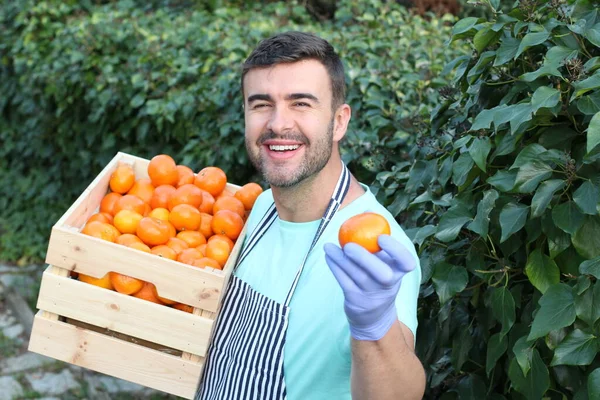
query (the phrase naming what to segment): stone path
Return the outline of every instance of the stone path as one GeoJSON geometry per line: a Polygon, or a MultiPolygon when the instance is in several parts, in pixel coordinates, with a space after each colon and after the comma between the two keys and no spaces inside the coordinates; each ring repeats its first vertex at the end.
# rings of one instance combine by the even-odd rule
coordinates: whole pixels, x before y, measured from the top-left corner
{"type": "Polygon", "coordinates": [[[35,303],[44,266],[19,267],[0,264],[0,400],[42,399],[47,400],[70,400],[77,399],[100,400],[139,400],[183,399],[176,396],[169,395],[128,382],[62,362],[28,351],[27,349],[33,315],[30,303],[35,303]]]}

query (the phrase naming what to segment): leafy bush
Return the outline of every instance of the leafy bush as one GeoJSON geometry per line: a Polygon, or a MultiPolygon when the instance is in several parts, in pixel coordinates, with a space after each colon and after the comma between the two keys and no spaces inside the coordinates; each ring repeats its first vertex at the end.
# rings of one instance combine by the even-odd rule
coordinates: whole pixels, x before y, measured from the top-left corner
{"type": "MultiPolygon", "coordinates": [[[[428,370],[427,398],[459,399],[547,398],[600,399],[600,214],[600,10],[596,4],[582,0],[575,2],[522,0],[507,13],[496,12],[490,21],[469,16],[454,25],[452,40],[471,44],[473,54],[458,57],[448,64],[445,72],[453,72],[452,85],[439,91],[444,99],[432,113],[428,130],[420,135],[408,161],[397,164],[378,175],[379,196],[405,223],[414,242],[418,245],[423,271],[417,351],[428,370]]],[[[483,5],[493,10],[501,2],[485,0],[483,5]]]]}
{"type": "Polygon", "coordinates": [[[79,2],[17,0],[0,4],[0,222],[0,259],[27,261],[43,259],[51,226],[118,150],[146,157],[165,152],[197,171],[203,165],[219,165],[227,171],[232,182],[243,182],[254,176],[243,149],[243,120],[239,82],[239,66],[258,41],[276,32],[295,29],[316,32],[332,42],[347,62],[349,98],[355,114],[344,157],[361,177],[371,180],[383,152],[395,154],[395,149],[411,144],[412,118],[416,115],[425,116],[438,102],[434,89],[447,83],[436,78],[443,65],[460,53],[462,44],[443,47],[444,36],[449,37],[453,17],[424,21],[391,2],[340,1],[335,20],[321,24],[313,20],[299,2],[276,2],[240,8],[235,5],[216,7],[220,2],[161,1],[137,2],[132,0],[79,2]]]}

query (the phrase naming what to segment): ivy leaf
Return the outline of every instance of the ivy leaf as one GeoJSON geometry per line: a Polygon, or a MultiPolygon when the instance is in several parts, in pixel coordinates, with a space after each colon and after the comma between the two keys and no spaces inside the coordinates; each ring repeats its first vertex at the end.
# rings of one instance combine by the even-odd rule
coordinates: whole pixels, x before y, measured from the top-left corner
{"type": "Polygon", "coordinates": [[[585,217],[578,209],[574,202],[568,201],[553,208],[552,213],[552,217],[555,225],[567,233],[573,235],[583,223],[585,217]]]}
{"type": "Polygon", "coordinates": [[[521,54],[530,47],[544,43],[549,37],[550,33],[546,31],[542,32],[528,33],[524,36],[520,44],[517,52],[514,58],[516,59],[521,54]]]}
{"type": "Polygon", "coordinates": [[[526,122],[531,120],[533,116],[533,111],[532,107],[530,103],[521,103],[511,107],[512,116],[510,120],[511,134],[513,134],[517,131],[520,126],[526,122]]]}
{"type": "Polygon", "coordinates": [[[541,108],[551,108],[559,104],[560,100],[560,91],[550,87],[546,86],[540,86],[534,93],[532,97],[531,104],[533,113],[535,113],[541,108]]]}
{"type": "Polygon", "coordinates": [[[532,355],[533,351],[532,344],[528,342],[527,337],[523,336],[516,341],[514,345],[512,350],[515,355],[515,358],[523,374],[523,375],[527,375],[530,370],[531,366],[532,355]]]}
{"type": "Polygon", "coordinates": [[[468,360],[468,355],[470,351],[473,346],[473,335],[471,334],[468,326],[466,326],[462,329],[460,334],[455,335],[452,343],[451,360],[453,366],[455,370],[460,371],[465,362],[468,360]]]}
{"type": "Polygon", "coordinates": [[[476,50],[480,53],[489,45],[495,43],[498,38],[500,34],[492,30],[491,27],[485,27],[476,33],[473,39],[473,44],[476,50]]]}
{"type": "Polygon", "coordinates": [[[541,399],[550,386],[549,372],[544,362],[541,358],[537,350],[532,351],[531,369],[527,375],[523,375],[522,371],[517,362],[514,358],[510,364],[508,373],[511,383],[514,388],[528,399],[541,399]]]}
{"type": "Polygon", "coordinates": [[[572,101],[582,96],[586,93],[590,91],[595,89],[600,88],[600,74],[598,70],[595,74],[588,78],[573,84],[574,91],[571,97],[571,101],[572,101]]]}
{"type": "MultiPolygon", "coordinates": [[[[589,327],[593,327],[598,319],[600,319],[600,285],[596,282],[594,285],[589,287],[575,297],[575,304],[576,314],[578,318],[588,324],[589,327]]],[[[588,277],[582,277],[589,285],[590,281],[588,277]]]]}
{"type": "Polygon", "coordinates": [[[586,333],[576,328],[573,332],[569,333],[561,343],[556,347],[552,361],[550,365],[552,366],[561,365],[589,365],[594,359],[598,351],[598,340],[594,335],[586,333]]]}
{"type": "Polygon", "coordinates": [[[482,110],[475,118],[471,127],[471,131],[476,131],[482,129],[490,129],[493,118],[497,110],[494,108],[492,109],[482,110]]]}
{"type": "Polygon", "coordinates": [[[597,112],[592,118],[589,124],[587,132],[587,147],[586,145],[587,154],[590,154],[600,143],[600,112],[597,112]]]}
{"type": "Polygon", "coordinates": [[[442,262],[435,265],[432,280],[435,290],[439,297],[441,304],[445,304],[449,300],[455,295],[463,290],[466,286],[468,282],[468,274],[465,268],[444,262],[442,262]]]}
{"type": "Polygon", "coordinates": [[[598,213],[596,209],[598,203],[600,198],[600,191],[597,186],[590,181],[586,181],[573,193],[573,200],[585,214],[594,215],[598,213]]]}
{"type": "Polygon", "coordinates": [[[536,218],[542,215],[546,209],[555,193],[557,191],[565,187],[565,181],[558,179],[550,180],[542,182],[536,191],[532,199],[531,204],[531,218],[536,218]]]}
{"type": "Polygon", "coordinates": [[[530,193],[534,191],[540,182],[549,178],[552,174],[552,167],[543,162],[537,161],[533,161],[520,167],[515,180],[515,187],[518,189],[519,193],[530,193]]]}
{"type": "Polygon", "coordinates": [[[423,242],[429,237],[435,233],[437,229],[434,225],[426,225],[418,229],[413,239],[412,238],[413,243],[417,244],[422,247],[423,242]]]}
{"type": "Polygon", "coordinates": [[[449,208],[440,219],[440,220],[435,237],[443,242],[448,242],[454,240],[458,235],[464,224],[472,220],[472,215],[466,206],[460,204],[449,208]]]}
{"type": "Polygon", "coordinates": [[[513,326],[516,317],[515,312],[515,302],[510,291],[503,287],[493,291],[490,300],[494,316],[502,325],[501,335],[505,336],[513,326]]]}
{"type": "Polygon", "coordinates": [[[485,238],[488,233],[489,224],[490,220],[489,215],[494,206],[496,200],[498,199],[499,195],[497,191],[492,189],[485,192],[483,198],[479,203],[477,209],[477,213],[475,219],[469,224],[467,228],[485,238]]]}
{"type": "Polygon", "coordinates": [[[487,389],[481,378],[475,374],[470,374],[461,380],[458,385],[458,394],[460,399],[481,399],[486,398],[487,393],[487,389]]]}
{"type": "Polygon", "coordinates": [[[429,162],[421,160],[417,160],[413,165],[409,173],[409,178],[406,184],[406,190],[410,193],[416,192],[419,187],[423,186],[427,186],[434,177],[435,173],[436,165],[430,162],[436,160],[430,160],[429,162]]]}
{"type": "Polygon", "coordinates": [[[560,271],[555,262],[538,248],[529,254],[526,265],[526,273],[530,282],[542,293],[544,293],[553,285],[559,282],[560,278],[560,271]]]}
{"type": "Polygon", "coordinates": [[[479,19],[475,17],[468,17],[460,20],[453,26],[452,33],[453,39],[459,39],[458,35],[471,31],[475,26],[478,23],[479,19]]]}
{"type": "Polygon", "coordinates": [[[577,107],[579,111],[586,115],[593,115],[600,112],[600,92],[596,92],[588,96],[584,96],[577,100],[577,107]]]}
{"type": "Polygon", "coordinates": [[[525,82],[532,82],[536,80],[541,77],[550,76],[562,77],[562,75],[555,65],[545,64],[535,71],[522,74],[519,78],[525,82]]]}
{"type": "Polygon", "coordinates": [[[570,287],[563,283],[559,283],[549,287],[539,301],[540,308],[534,318],[528,340],[532,340],[546,335],[551,331],[566,327],[574,323],[576,316],[573,291],[570,287]]]}
{"type": "Polygon", "coordinates": [[[588,395],[590,400],[596,400],[600,399],[600,368],[595,368],[588,376],[587,387],[588,391],[588,395]]]}
{"type": "Polygon", "coordinates": [[[456,186],[460,186],[464,184],[472,168],[473,168],[474,162],[472,158],[468,152],[466,152],[461,154],[457,160],[454,163],[452,167],[453,175],[452,180],[456,186]]]}
{"type": "Polygon", "coordinates": [[[521,42],[521,40],[513,37],[510,36],[502,38],[500,47],[496,51],[497,54],[493,66],[499,66],[504,64],[511,60],[516,55],[521,42]]]}
{"type": "Polygon", "coordinates": [[[525,147],[520,151],[515,160],[509,169],[511,170],[519,168],[529,163],[540,160],[540,155],[547,151],[547,149],[537,143],[533,143],[525,147]]]}
{"type": "Polygon", "coordinates": [[[598,47],[600,47],[600,24],[597,24],[592,27],[586,30],[584,34],[584,37],[588,39],[592,44],[598,47]]]}
{"type": "Polygon", "coordinates": [[[508,336],[497,333],[490,337],[487,344],[486,367],[486,373],[489,378],[490,373],[500,358],[506,351],[508,347],[508,336]]]}
{"type": "Polygon", "coordinates": [[[584,222],[571,238],[573,245],[579,254],[588,259],[592,259],[596,257],[600,256],[600,218],[597,216],[586,216],[584,222]]]}
{"type": "Polygon", "coordinates": [[[497,189],[503,192],[508,192],[512,190],[515,184],[517,173],[516,171],[511,171],[499,170],[496,174],[489,178],[485,181],[497,189]]]}
{"type": "Polygon", "coordinates": [[[600,257],[596,257],[596,258],[582,262],[579,267],[579,272],[582,274],[587,275],[591,275],[597,278],[598,279],[600,279],[600,257]]]}
{"type": "Polygon", "coordinates": [[[480,138],[476,137],[472,142],[469,148],[469,153],[471,157],[475,163],[482,171],[486,172],[486,161],[492,146],[489,138],[487,137],[480,138]]]}
{"type": "Polygon", "coordinates": [[[544,65],[552,66],[556,68],[561,67],[565,60],[569,59],[574,58],[578,55],[578,51],[566,46],[553,46],[546,53],[544,61],[544,65]]]}
{"type": "Polygon", "coordinates": [[[504,242],[507,239],[513,234],[517,232],[523,228],[527,219],[527,215],[529,210],[528,206],[517,204],[511,202],[505,205],[500,213],[500,224],[502,233],[500,243],[504,242]]]}

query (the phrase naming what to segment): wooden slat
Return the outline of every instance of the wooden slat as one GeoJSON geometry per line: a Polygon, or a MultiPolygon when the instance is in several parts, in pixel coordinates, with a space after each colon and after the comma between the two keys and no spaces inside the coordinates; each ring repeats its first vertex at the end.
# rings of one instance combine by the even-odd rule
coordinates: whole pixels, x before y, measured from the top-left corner
{"type": "Polygon", "coordinates": [[[202,364],[184,360],[180,357],[167,354],[135,344],[130,343],[95,332],[76,327],[63,322],[48,320],[38,313],[34,320],[33,332],[29,345],[29,350],[49,357],[133,382],[145,386],[189,399],[193,398],[201,372],[202,364]]]}
{"type": "Polygon", "coordinates": [[[204,356],[208,346],[213,323],[211,319],[193,315],[174,309],[75,280],[58,276],[46,271],[43,275],[36,308],[66,317],[81,321],[114,331],[197,355],[204,356]]]}
{"type": "MultiPolygon", "coordinates": [[[[49,275],[54,275],[58,277],[67,277],[69,274],[69,270],[50,265],[47,268],[45,272],[49,275]]],[[[51,312],[45,309],[43,309],[42,313],[45,318],[54,321],[58,321],[60,316],[56,313],[51,312]]]]}

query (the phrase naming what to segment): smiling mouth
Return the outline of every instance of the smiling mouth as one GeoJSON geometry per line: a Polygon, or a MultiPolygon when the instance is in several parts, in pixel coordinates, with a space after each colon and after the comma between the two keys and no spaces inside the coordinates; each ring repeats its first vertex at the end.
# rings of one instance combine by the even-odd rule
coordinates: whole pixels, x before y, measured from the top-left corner
{"type": "Polygon", "coordinates": [[[292,151],[297,149],[301,146],[299,145],[268,145],[269,150],[279,152],[292,151]]]}

